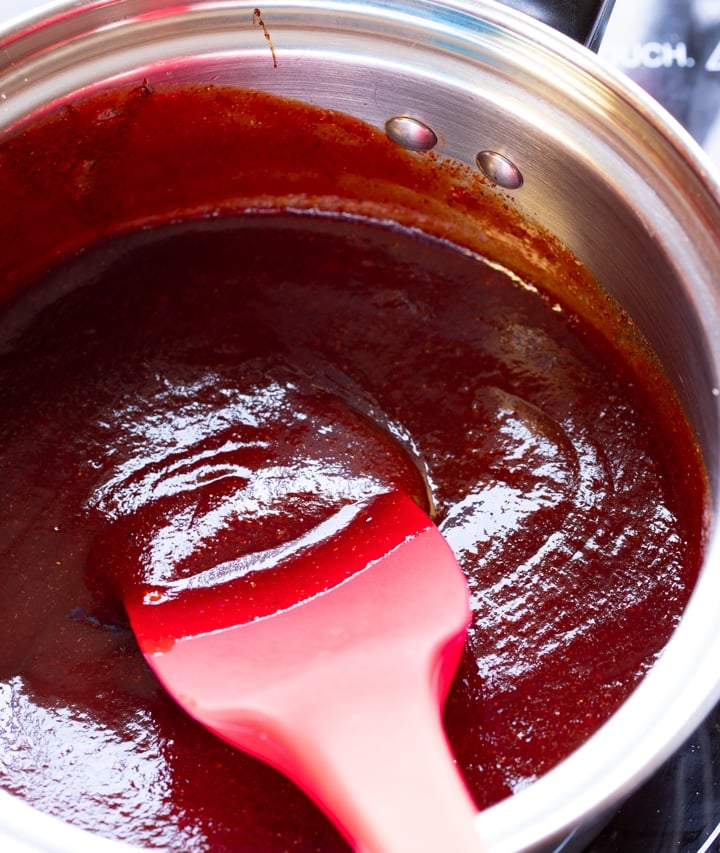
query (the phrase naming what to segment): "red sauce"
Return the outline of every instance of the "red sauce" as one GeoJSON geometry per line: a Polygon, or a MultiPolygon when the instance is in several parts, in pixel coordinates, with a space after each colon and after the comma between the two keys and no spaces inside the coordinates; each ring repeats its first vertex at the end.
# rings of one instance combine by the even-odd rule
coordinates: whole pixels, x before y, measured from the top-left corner
{"type": "Polygon", "coordinates": [[[621,316],[572,268],[560,282],[555,261],[567,257],[550,241],[543,256],[537,233],[518,223],[496,253],[506,263],[519,240],[530,247],[512,275],[476,252],[514,221],[502,205],[435,159],[399,152],[373,131],[332,114],[233,90],[155,92],[145,89],[94,97],[20,133],[0,146],[0,191],[18,199],[14,229],[1,239],[9,294],[0,321],[0,552],[0,633],[0,784],[37,806],[104,835],[176,850],[343,849],[342,839],[305,798],[277,773],[225,745],[187,718],[160,689],[137,651],[120,602],[130,584],[172,596],[173,584],[214,583],[244,573],[250,584],[257,553],[286,554],[343,510],[390,489],[403,488],[431,508],[471,580],[474,619],[460,672],[449,694],[447,729],[478,806],[490,805],[542,774],[584,741],[623,701],[661,650],[687,602],[701,559],[706,488],[699,454],[674,395],[621,316]],[[346,151],[322,157],[311,147],[280,176],[258,158],[244,176],[242,200],[222,186],[215,172],[231,172],[198,126],[211,113],[225,142],[254,117],[282,150],[281,128],[312,117],[316,141],[338,124],[364,139],[348,174],[346,151]],[[388,192],[382,170],[425,190],[425,208],[411,212],[416,195],[388,192]],[[203,138],[211,167],[198,174],[192,155],[203,138]],[[466,219],[489,214],[493,220],[470,240],[466,219]],[[271,195],[286,179],[298,184],[292,201],[271,195]],[[440,226],[426,214],[437,207],[450,212],[440,226]],[[159,155],[174,131],[175,147],[165,160],[159,155]],[[152,229],[136,230],[156,210],[152,229]]]}

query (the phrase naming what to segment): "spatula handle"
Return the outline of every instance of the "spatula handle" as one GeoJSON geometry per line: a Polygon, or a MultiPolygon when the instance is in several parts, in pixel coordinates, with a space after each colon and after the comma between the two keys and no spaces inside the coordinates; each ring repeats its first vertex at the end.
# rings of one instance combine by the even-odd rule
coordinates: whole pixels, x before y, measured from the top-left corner
{"type": "Polygon", "coordinates": [[[442,727],[437,700],[426,687],[423,674],[413,669],[410,661],[401,671],[394,665],[374,669],[370,690],[362,660],[347,660],[348,670],[333,686],[336,698],[326,703],[327,685],[321,668],[317,675],[315,701],[308,701],[307,682],[299,694],[284,696],[283,720],[279,721],[272,735],[277,745],[287,744],[284,770],[313,795],[328,815],[348,835],[355,849],[364,853],[436,853],[478,853],[484,848],[474,826],[477,810],[456,767],[442,727]],[[298,721],[298,732],[291,732],[293,718],[298,721]]]}

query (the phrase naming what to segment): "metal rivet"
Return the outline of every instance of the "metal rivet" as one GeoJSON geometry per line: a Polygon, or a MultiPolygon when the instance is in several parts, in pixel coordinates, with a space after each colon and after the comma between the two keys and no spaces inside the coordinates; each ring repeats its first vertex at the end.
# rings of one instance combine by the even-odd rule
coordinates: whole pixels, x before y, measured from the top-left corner
{"type": "Polygon", "coordinates": [[[385,125],[385,132],[392,141],[406,148],[413,150],[431,150],[437,143],[437,135],[428,125],[417,119],[406,116],[395,116],[387,121],[385,125]]]}
{"type": "Polygon", "coordinates": [[[476,163],[485,176],[494,183],[506,189],[517,189],[523,185],[523,175],[513,162],[504,156],[494,151],[485,150],[477,153],[476,163]]]}

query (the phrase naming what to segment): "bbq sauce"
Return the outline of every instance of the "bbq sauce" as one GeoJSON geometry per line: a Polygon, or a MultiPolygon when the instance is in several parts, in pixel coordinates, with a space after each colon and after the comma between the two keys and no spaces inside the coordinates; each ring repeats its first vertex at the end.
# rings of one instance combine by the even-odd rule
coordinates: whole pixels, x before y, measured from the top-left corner
{"type": "MultiPolygon", "coordinates": [[[[85,162],[66,230],[54,222],[48,238],[60,260],[30,257],[13,279],[0,321],[0,520],[2,631],[0,654],[0,784],[40,808],[104,835],[175,850],[342,849],[345,844],[309,801],[277,773],[220,742],[186,717],[159,688],[133,642],[120,601],[129,584],[171,598],[174,585],[216,585],[274,568],[263,556],[291,552],[339,514],[391,489],[406,489],[433,515],[469,576],[474,614],[465,656],[445,709],[449,736],[479,808],[496,802],[544,773],[592,734],[629,694],[668,640],[691,591],[702,557],[706,485],[699,454],[676,399],[651,358],[593,316],[608,317],[608,304],[599,293],[586,315],[577,310],[577,279],[549,282],[545,265],[534,280],[509,271],[460,238],[409,222],[405,197],[357,204],[318,203],[341,172],[331,160],[304,159],[303,176],[313,172],[313,199],[199,209],[190,203],[196,175],[169,185],[166,213],[139,230],[143,205],[157,209],[162,163],[151,150],[120,203],[110,201],[108,179],[131,160],[132,136],[152,139],[220,102],[279,127],[290,117],[329,121],[327,113],[251,93],[187,89],[161,95],[135,90],[96,97],[5,143],[19,171],[39,149],[48,153],[43,170],[63,157],[85,162]],[[115,166],[89,165],[98,133],[115,166]]],[[[494,204],[413,157],[356,128],[368,145],[368,168],[423,177],[444,201],[461,197],[470,209],[494,204]]],[[[48,202],[20,192],[20,213],[48,202]]],[[[281,179],[266,169],[249,196],[281,179]]],[[[67,168],[49,194],[61,198],[69,185],[67,168]]],[[[177,141],[185,156],[198,139],[177,141]]]]}

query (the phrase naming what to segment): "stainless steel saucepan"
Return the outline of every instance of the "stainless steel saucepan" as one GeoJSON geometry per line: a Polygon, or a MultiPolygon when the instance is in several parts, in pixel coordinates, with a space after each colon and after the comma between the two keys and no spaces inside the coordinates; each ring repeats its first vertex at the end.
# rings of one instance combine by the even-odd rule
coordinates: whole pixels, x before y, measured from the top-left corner
{"type": "MultiPolygon", "coordinates": [[[[686,408],[704,454],[716,507],[720,472],[720,192],[715,172],[697,145],[650,99],[600,62],[590,50],[523,13],[551,14],[566,6],[559,26],[578,39],[595,45],[607,14],[607,4],[514,2],[515,9],[487,0],[265,0],[261,12],[270,26],[278,67],[268,60],[268,44],[254,24],[250,0],[60,0],[0,31],[0,134],[57,103],[120,79],[206,80],[255,87],[346,112],[397,135],[400,143],[421,148],[430,127],[438,152],[483,170],[527,218],[539,221],[572,250],[639,325],[659,355],[686,408]]],[[[492,853],[551,849],[565,839],[563,850],[579,849],[582,837],[678,747],[720,697],[720,547],[714,530],[697,588],[663,655],[624,705],[589,741],[541,779],[477,816],[477,828],[492,853]]],[[[5,850],[91,851],[123,849],[37,812],[8,794],[0,796],[0,846],[5,850]]]]}

